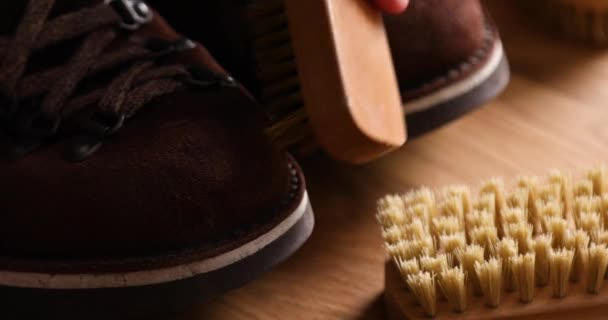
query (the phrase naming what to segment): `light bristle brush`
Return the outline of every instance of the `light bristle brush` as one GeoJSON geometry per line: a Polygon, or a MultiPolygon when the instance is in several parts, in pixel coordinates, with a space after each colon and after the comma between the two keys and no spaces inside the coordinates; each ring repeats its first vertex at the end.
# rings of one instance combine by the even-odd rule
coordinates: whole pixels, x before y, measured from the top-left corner
{"type": "Polygon", "coordinates": [[[590,171],[581,179],[575,182],[569,174],[553,171],[544,179],[536,177],[519,177],[510,189],[501,179],[495,178],[483,183],[476,192],[465,186],[445,187],[436,193],[427,188],[411,191],[403,195],[387,196],[378,201],[377,217],[381,226],[387,252],[385,300],[390,319],[420,319],[432,317],[443,319],[482,319],[505,318],[532,319],[540,315],[549,315],[553,319],[565,319],[603,316],[608,307],[608,234],[608,169],[601,167],[590,171]]]}
{"type": "Polygon", "coordinates": [[[604,46],[608,45],[608,0],[519,0],[518,2],[532,14],[535,15],[536,20],[542,22],[552,31],[556,31],[567,37],[599,46],[604,46]]]}
{"type": "Polygon", "coordinates": [[[267,131],[279,145],[304,152],[318,142],[329,153],[340,160],[359,163],[374,159],[402,145],[406,138],[405,122],[395,73],[381,14],[368,0],[250,0],[247,8],[258,78],[261,88],[261,102],[270,116],[272,124],[267,131]]]}

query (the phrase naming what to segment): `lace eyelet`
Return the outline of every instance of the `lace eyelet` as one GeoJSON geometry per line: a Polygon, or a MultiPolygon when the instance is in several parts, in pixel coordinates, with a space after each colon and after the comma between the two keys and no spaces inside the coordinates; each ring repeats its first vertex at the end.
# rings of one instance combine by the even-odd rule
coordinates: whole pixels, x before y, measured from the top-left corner
{"type": "Polygon", "coordinates": [[[58,117],[53,118],[40,111],[30,113],[26,113],[17,117],[16,128],[17,133],[21,136],[31,138],[37,138],[41,139],[48,138],[56,134],[59,129],[61,121],[58,117]]]}
{"type": "Polygon", "coordinates": [[[73,139],[69,144],[64,154],[66,160],[74,162],[82,161],[93,154],[102,146],[103,142],[103,138],[93,135],[87,134],[83,134],[73,139]]]}
{"type": "Polygon", "coordinates": [[[151,38],[146,41],[145,47],[153,52],[150,57],[150,59],[156,59],[164,57],[173,54],[196,48],[196,42],[187,38],[185,38],[175,41],[167,41],[155,38],[151,38]]]}
{"type": "Polygon", "coordinates": [[[154,15],[152,10],[143,0],[105,0],[105,4],[112,6],[123,19],[123,21],[120,26],[128,30],[135,30],[152,20],[154,15]]]}
{"type": "Polygon", "coordinates": [[[103,138],[107,136],[111,135],[121,129],[124,124],[125,120],[125,115],[121,114],[106,112],[93,112],[90,116],[86,117],[82,123],[81,121],[81,126],[86,133],[97,136],[103,138]]]}
{"type": "Polygon", "coordinates": [[[124,124],[126,118],[123,114],[119,114],[106,112],[94,112],[84,119],[80,124],[84,132],[73,139],[68,145],[68,147],[65,152],[65,158],[69,161],[81,161],[92,155],[100,148],[107,137],[117,132],[124,124]]]}
{"type": "Polygon", "coordinates": [[[193,66],[188,68],[188,70],[192,76],[191,84],[197,87],[208,88],[233,87],[237,87],[238,83],[235,79],[228,75],[217,73],[208,69],[193,66]]]}

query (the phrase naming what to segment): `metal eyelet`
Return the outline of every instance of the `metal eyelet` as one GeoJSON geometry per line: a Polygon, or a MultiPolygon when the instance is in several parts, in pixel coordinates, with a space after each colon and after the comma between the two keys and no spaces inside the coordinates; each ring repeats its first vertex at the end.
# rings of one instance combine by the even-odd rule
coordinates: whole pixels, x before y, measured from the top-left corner
{"type": "Polygon", "coordinates": [[[103,144],[103,139],[97,136],[92,135],[88,134],[83,134],[74,138],[71,142],[67,144],[67,147],[64,153],[64,156],[66,160],[74,162],[82,161],[96,152],[103,144]]]}
{"type": "Polygon", "coordinates": [[[154,59],[162,58],[171,54],[177,53],[196,48],[196,42],[187,38],[185,38],[175,41],[166,41],[155,38],[147,40],[145,47],[153,52],[149,58],[154,59]]]}
{"type": "Polygon", "coordinates": [[[94,112],[89,116],[84,119],[80,124],[82,128],[87,134],[103,138],[113,134],[119,130],[124,125],[125,119],[125,115],[121,114],[112,113],[106,112],[94,112]]]}
{"type": "Polygon", "coordinates": [[[105,4],[112,6],[123,19],[123,21],[120,26],[128,30],[135,30],[152,20],[154,16],[152,9],[142,0],[105,0],[105,4]]]}
{"type": "Polygon", "coordinates": [[[187,69],[192,76],[190,83],[191,84],[198,87],[207,88],[234,87],[238,87],[238,82],[232,77],[228,75],[217,73],[208,69],[194,66],[187,69]]]}
{"type": "Polygon", "coordinates": [[[84,132],[76,137],[69,143],[65,153],[65,158],[69,161],[82,161],[96,152],[103,144],[106,138],[120,130],[124,124],[126,117],[121,114],[99,112],[95,112],[88,116],[80,124],[84,132]]]}

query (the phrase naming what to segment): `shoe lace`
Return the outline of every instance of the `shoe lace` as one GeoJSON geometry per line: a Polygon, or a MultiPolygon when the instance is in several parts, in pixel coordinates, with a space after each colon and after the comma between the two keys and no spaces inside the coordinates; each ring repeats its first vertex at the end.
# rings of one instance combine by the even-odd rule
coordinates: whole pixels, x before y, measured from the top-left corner
{"type": "Polygon", "coordinates": [[[22,17],[13,36],[0,37],[0,126],[13,143],[15,155],[22,155],[34,150],[44,142],[66,135],[74,137],[66,155],[73,160],[81,160],[95,152],[106,138],[120,129],[123,123],[154,98],[192,86],[207,88],[236,85],[232,78],[208,70],[189,67],[180,64],[160,62],[162,58],[180,51],[194,48],[195,44],[186,38],[172,43],[155,39],[122,42],[118,49],[112,47],[121,35],[146,23],[152,19],[152,12],[142,0],[109,0],[54,17],[49,17],[56,0],[29,0],[22,17]],[[75,51],[63,65],[28,73],[28,63],[33,53],[54,45],[73,39],[81,39],[75,51]],[[80,92],[79,87],[87,78],[126,65],[105,87],[80,92]],[[37,101],[28,104],[23,101],[37,101]]]}

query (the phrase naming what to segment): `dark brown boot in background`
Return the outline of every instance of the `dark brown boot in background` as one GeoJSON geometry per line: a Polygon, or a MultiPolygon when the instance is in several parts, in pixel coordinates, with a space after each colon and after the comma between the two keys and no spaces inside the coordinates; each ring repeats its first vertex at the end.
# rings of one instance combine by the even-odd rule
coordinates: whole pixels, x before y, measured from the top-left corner
{"type": "Polygon", "coordinates": [[[0,69],[2,150],[6,152],[0,167],[0,197],[2,205],[0,224],[0,318],[9,319],[74,317],[79,318],[125,319],[129,314],[155,313],[239,286],[267,271],[298,249],[310,234],[314,223],[302,173],[292,158],[272,145],[263,133],[258,107],[249,94],[224,72],[203,47],[178,35],[142,1],[105,1],[31,0],[0,3],[0,69]]]}
{"type": "MultiPolygon", "coordinates": [[[[409,137],[417,136],[451,121],[480,106],[501,92],[509,81],[509,68],[496,27],[478,0],[412,0],[405,13],[394,16],[384,16],[393,56],[393,61],[401,90],[409,137]]],[[[182,32],[207,43],[211,52],[215,54],[223,65],[264,103],[265,99],[258,75],[266,70],[259,70],[256,63],[255,40],[252,35],[254,28],[249,24],[247,3],[259,3],[266,0],[248,1],[202,1],[186,0],[177,5],[170,1],[152,0],[162,13],[182,32]]],[[[284,128],[300,110],[279,111],[267,109],[271,121],[270,132],[280,143],[289,147],[306,148],[310,144],[302,141],[313,136],[301,133],[302,127],[284,131],[274,130],[279,127],[284,128]]],[[[288,25],[276,22],[277,28],[288,29],[288,25]]]]}
{"type": "Polygon", "coordinates": [[[425,133],[461,116],[498,95],[509,81],[509,68],[498,32],[491,18],[483,8],[478,0],[412,0],[409,7],[403,14],[395,16],[385,16],[385,22],[393,55],[393,59],[400,86],[410,137],[425,133]]]}

